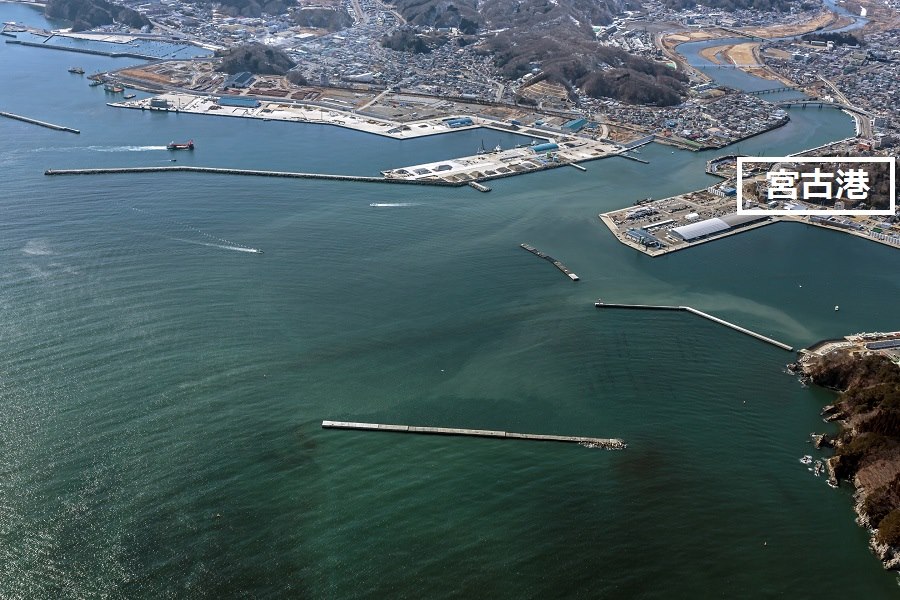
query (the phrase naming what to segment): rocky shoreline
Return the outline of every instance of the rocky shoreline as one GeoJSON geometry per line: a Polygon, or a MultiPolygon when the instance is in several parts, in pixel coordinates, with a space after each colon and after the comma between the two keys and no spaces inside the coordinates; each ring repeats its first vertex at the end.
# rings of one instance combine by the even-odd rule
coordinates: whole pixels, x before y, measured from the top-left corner
{"type": "Polygon", "coordinates": [[[787,367],[805,383],[817,385],[838,391],[840,395],[834,403],[823,408],[821,414],[826,421],[839,423],[840,431],[836,434],[812,434],[816,449],[834,447],[834,455],[825,461],[830,486],[836,487],[843,481],[854,485],[854,509],[857,515],[857,523],[871,532],[869,545],[886,569],[900,570],[900,368],[885,356],[835,351],[825,356],[803,353],[799,361],[787,367]]]}

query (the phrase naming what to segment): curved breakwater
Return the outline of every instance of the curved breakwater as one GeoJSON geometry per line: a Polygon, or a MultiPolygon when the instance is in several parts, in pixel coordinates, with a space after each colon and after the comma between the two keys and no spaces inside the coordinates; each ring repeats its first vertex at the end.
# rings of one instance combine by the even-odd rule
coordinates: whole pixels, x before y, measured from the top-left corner
{"type": "Polygon", "coordinates": [[[652,305],[605,303],[599,300],[594,305],[598,308],[612,308],[635,309],[654,310],[685,311],[722,325],[780,348],[787,351],[793,351],[793,347],[743,327],[688,306],[652,305]]]}

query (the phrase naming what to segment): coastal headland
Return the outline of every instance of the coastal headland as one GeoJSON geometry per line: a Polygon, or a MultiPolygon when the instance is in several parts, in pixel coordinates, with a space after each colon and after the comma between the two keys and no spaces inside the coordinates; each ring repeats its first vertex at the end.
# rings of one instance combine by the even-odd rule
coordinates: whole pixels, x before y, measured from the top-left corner
{"type": "Polygon", "coordinates": [[[813,438],[817,448],[834,447],[834,455],[826,461],[830,485],[835,488],[841,480],[850,482],[856,491],[854,507],[858,524],[871,531],[870,546],[887,569],[900,569],[900,331],[885,333],[865,333],[834,340],[826,340],[801,351],[798,362],[788,366],[808,381],[841,392],[835,402],[824,407],[821,413],[825,420],[836,422],[840,428],[836,435],[814,433],[813,438]]]}

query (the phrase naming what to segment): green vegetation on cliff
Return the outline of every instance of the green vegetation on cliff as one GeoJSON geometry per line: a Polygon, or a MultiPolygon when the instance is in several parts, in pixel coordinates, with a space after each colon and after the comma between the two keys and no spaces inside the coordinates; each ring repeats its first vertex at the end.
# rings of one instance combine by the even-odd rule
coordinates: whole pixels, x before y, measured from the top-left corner
{"type": "MultiPolygon", "coordinates": [[[[835,406],[841,425],[841,431],[835,445],[835,455],[830,461],[835,478],[858,481],[860,498],[858,509],[863,520],[878,530],[875,542],[893,548],[900,548],[900,368],[883,355],[872,355],[858,357],[840,353],[833,353],[806,366],[805,371],[814,383],[844,390],[835,406]]],[[[888,561],[887,552],[881,552],[881,559],[888,561]]]]}

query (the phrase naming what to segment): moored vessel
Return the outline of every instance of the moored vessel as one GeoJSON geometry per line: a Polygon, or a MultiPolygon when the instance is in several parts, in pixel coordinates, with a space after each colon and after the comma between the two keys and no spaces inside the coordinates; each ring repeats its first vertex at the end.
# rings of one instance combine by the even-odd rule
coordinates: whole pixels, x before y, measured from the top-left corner
{"type": "Polygon", "coordinates": [[[167,150],[194,150],[194,145],[193,140],[189,140],[188,142],[182,143],[177,143],[173,141],[166,145],[167,150]]]}

